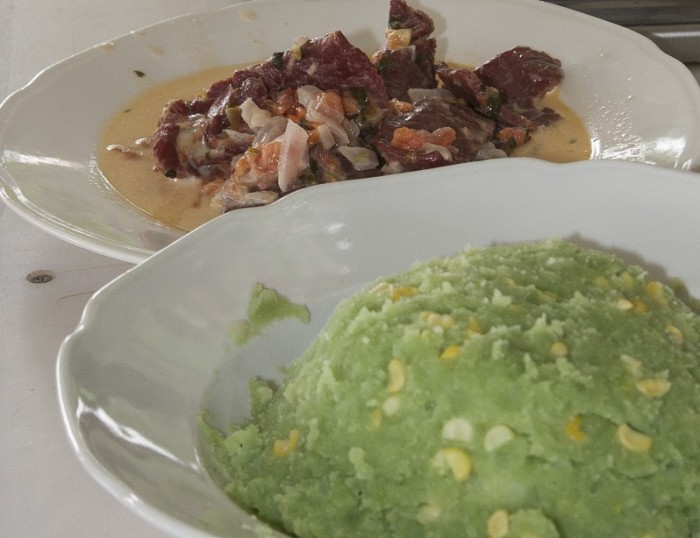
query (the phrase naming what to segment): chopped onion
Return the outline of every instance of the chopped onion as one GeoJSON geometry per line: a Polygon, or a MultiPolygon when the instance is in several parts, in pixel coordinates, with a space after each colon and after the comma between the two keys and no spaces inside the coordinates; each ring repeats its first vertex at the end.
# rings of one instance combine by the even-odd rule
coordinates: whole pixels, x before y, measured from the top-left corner
{"type": "Polygon", "coordinates": [[[141,147],[149,147],[153,145],[153,138],[151,137],[142,137],[135,140],[134,144],[141,147]]]}
{"type": "Polygon", "coordinates": [[[339,100],[335,103],[341,106],[339,108],[329,105],[328,100],[321,96],[317,97],[313,105],[307,111],[307,116],[310,121],[331,121],[340,124],[345,119],[344,110],[342,107],[342,101],[339,100]]]}
{"type": "Polygon", "coordinates": [[[253,142],[254,147],[265,144],[281,136],[285,131],[287,127],[287,119],[282,116],[271,116],[264,124],[260,126],[253,142]]]}
{"type": "Polygon", "coordinates": [[[355,141],[359,138],[361,131],[360,127],[356,121],[351,119],[345,119],[342,124],[345,130],[348,134],[351,140],[355,141]]]}
{"type": "Polygon", "coordinates": [[[295,60],[301,60],[302,56],[302,52],[301,49],[304,44],[309,41],[309,38],[305,36],[300,36],[295,38],[290,49],[295,60]]]}
{"type": "Polygon", "coordinates": [[[309,167],[308,144],[307,146],[308,135],[304,128],[292,121],[288,120],[285,132],[281,139],[281,144],[278,168],[278,184],[282,192],[287,192],[293,188],[300,173],[309,167]]]}
{"type": "Polygon", "coordinates": [[[445,88],[434,88],[430,89],[418,88],[411,88],[406,91],[412,103],[416,103],[418,100],[426,98],[435,98],[450,101],[456,100],[454,94],[445,88]]]}
{"type": "Polygon", "coordinates": [[[244,207],[249,206],[257,206],[269,204],[277,200],[279,196],[277,193],[270,191],[254,191],[245,194],[238,199],[239,204],[244,207]]]}
{"type": "Polygon", "coordinates": [[[298,88],[297,91],[297,98],[299,102],[303,107],[307,109],[313,106],[313,104],[316,99],[318,95],[322,93],[322,90],[312,85],[306,85],[298,88]]]}
{"type": "Polygon", "coordinates": [[[257,132],[272,116],[270,112],[257,106],[252,98],[248,98],[240,105],[241,113],[241,117],[252,130],[257,132]]]}
{"type": "Polygon", "coordinates": [[[423,153],[436,152],[440,154],[446,161],[453,161],[453,155],[447,147],[443,145],[434,144],[428,143],[424,143],[420,150],[422,154],[423,153]]]}
{"type": "Polygon", "coordinates": [[[338,150],[352,165],[355,170],[360,171],[370,170],[378,167],[379,165],[378,159],[375,152],[367,148],[351,146],[340,146],[338,150]]]}
{"type": "Polygon", "coordinates": [[[316,72],[318,69],[318,61],[313,61],[309,66],[306,71],[309,76],[314,76],[316,72]]]}
{"type": "Polygon", "coordinates": [[[207,117],[211,118],[223,113],[227,106],[230,100],[230,98],[233,92],[233,88],[231,84],[229,84],[226,91],[221,93],[214,102],[209,109],[207,113],[207,117]]]}
{"type": "Polygon", "coordinates": [[[339,124],[335,122],[331,121],[326,121],[325,123],[333,135],[336,144],[341,145],[348,145],[350,142],[348,135],[344,128],[339,124]]]}
{"type": "Polygon", "coordinates": [[[474,158],[474,160],[487,160],[497,158],[507,158],[508,156],[506,152],[500,149],[496,148],[493,142],[487,142],[477,153],[474,158]]]}
{"type": "Polygon", "coordinates": [[[225,132],[229,139],[235,143],[244,144],[249,144],[253,142],[254,135],[247,133],[243,133],[235,130],[229,129],[224,129],[224,133],[225,132]]]}
{"type": "Polygon", "coordinates": [[[335,144],[335,139],[332,132],[329,127],[325,124],[321,124],[316,128],[319,135],[321,145],[327,150],[331,149],[335,144]]]}
{"type": "Polygon", "coordinates": [[[176,142],[176,146],[180,151],[187,152],[188,156],[196,160],[202,160],[209,149],[206,143],[202,142],[204,137],[206,118],[202,115],[194,115],[188,120],[181,123],[177,135],[176,142]]]}
{"type": "Polygon", "coordinates": [[[324,92],[315,86],[307,85],[297,89],[297,98],[299,102],[306,110],[306,119],[311,122],[326,125],[333,135],[336,144],[341,145],[347,145],[351,142],[348,134],[342,124],[345,119],[342,111],[339,111],[324,104],[323,99],[324,92]]]}
{"type": "Polygon", "coordinates": [[[110,152],[118,152],[123,154],[128,157],[138,158],[143,156],[143,152],[131,147],[125,145],[119,144],[110,144],[105,149],[110,152]]]}
{"type": "Polygon", "coordinates": [[[410,45],[412,38],[412,31],[410,28],[402,29],[394,29],[388,28],[385,32],[385,45],[388,50],[394,50],[407,47],[410,45]]]}

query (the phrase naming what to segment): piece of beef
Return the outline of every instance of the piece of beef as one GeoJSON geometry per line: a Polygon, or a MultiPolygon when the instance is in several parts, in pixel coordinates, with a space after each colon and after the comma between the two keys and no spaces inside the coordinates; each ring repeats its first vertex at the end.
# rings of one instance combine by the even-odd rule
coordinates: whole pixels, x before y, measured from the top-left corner
{"type": "Polygon", "coordinates": [[[389,99],[395,98],[404,101],[408,100],[408,89],[415,88],[435,88],[437,84],[435,70],[436,40],[430,36],[434,30],[434,24],[430,16],[424,12],[411,7],[403,0],[391,0],[387,33],[388,38],[384,48],[376,52],[372,57],[372,61],[383,80],[389,99]],[[398,30],[410,30],[410,41],[399,47],[392,45],[391,33],[398,30]]]}
{"type": "Polygon", "coordinates": [[[383,81],[364,52],[352,45],[340,30],[305,42],[298,47],[274,55],[264,62],[236,71],[231,77],[214,83],[203,98],[196,98],[189,102],[180,100],[169,103],[162,115],[154,137],[154,153],[160,169],[169,177],[184,177],[205,171],[204,179],[225,176],[231,171],[227,165],[233,157],[248,148],[237,139],[230,144],[222,134],[225,129],[233,129],[227,114],[227,108],[239,105],[250,98],[262,109],[273,94],[281,89],[312,85],[324,90],[361,91],[364,99],[363,125],[372,125],[381,120],[387,110],[388,100],[383,81]],[[199,117],[203,117],[201,127],[202,139],[197,142],[192,136],[192,147],[177,146],[183,128],[190,128],[199,117]]]}
{"type": "Polygon", "coordinates": [[[501,106],[501,99],[500,92],[496,88],[486,85],[474,71],[464,68],[453,68],[444,63],[440,63],[436,68],[436,72],[443,86],[449,90],[456,96],[463,99],[476,110],[485,116],[493,119],[497,119],[501,106]]]}
{"type": "Polygon", "coordinates": [[[523,109],[532,108],[534,101],[541,98],[549,91],[555,88],[563,78],[563,72],[561,68],[561,62],[544,52],[535,50],[528,47],[519,46],[499,54],[477,68],[475,72],[484,83],[497,88],[500,92],[504,103],[515,105],[523,109]]]}
{"type": "Polygon", "coordinates": [[[495,122],[465,106],[461,106],[439,99],[429,98],[417,101],[413,110],[409,112],[388,117],[383,123],[372,143],[385,163],[384,172],[410,171],[472,161],[480,150],[494,136],[495,122]],[[411,129],[433,131],[440,128],[449,127],[454,129],[457,137],[452,146],[451,158],[446,159],[442,151],[409,151],[391,144],[395,130],[400,127],[407,127],[411,129]]]}
{"type": "Polygon", "coordinates": [[[409,101],[408,90],[412,88],[418,88],[429,89],[437,86],[433,61],[436,45],[434,40],[428,40],[412,46],[391,50],[385,49],[377,52],[373,57],[373,61],[376,65],[377,71],[382,78],[389,98],[409,101]]]}
{"type": "Polygon", "coordinates": [[[364,52],[350,43],[341,31],[336,31],[317,38],[309,40],[297,48],[293,47],[283,52],[277,53],[264,62],[236,71],[231,78],[219,83],[229,85],[234,88],[232,101],[238,105],[251,96],[258,106],[264,106],[264,98],[282,88],[295,88],[307,85],[315,86],[323,90],[349,90],[362,87],[377,108],[386,109],[387,97],[383,82],[364,52]]]}
{"type": "Polygon", "coordinates": [[[548,107],[538,108],[538,100],[558,85],[563,77],[560,61],[543,52],[534,50],[528,47],[517,47],[498,55],[475,70],[460,68],[452,68],[443,63],[435,68],[443,85],[459,97],[463,99],[481,113],[497,121],[496,146],[507,153],[528,140],[530,131],[534,128],[550,124],[561,119],[560,114],[548,107]]]}
{"type": "Polygon", "coordinates": [[[389,16],[388,27],[391,29],[411,29],[413,41],[430,36],[434,30],[434,23],[431,17],[426,13],[410,6],[403,0],[391,0],[389,7],[389,16]]]}

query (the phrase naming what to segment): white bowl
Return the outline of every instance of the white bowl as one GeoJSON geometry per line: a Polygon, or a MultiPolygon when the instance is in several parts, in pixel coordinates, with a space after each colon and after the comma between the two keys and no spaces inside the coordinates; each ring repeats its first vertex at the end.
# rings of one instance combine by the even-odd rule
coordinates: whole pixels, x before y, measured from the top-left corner
{"type": "MultiPolygon", "coordinates": [[[[317,36],[340,28],[353,43],[370,52],[381,46],[388,16],[388,0],[311,0],[295,1],[253,0],[211,12],[180,17],[129,34],[87,50],[43,71],[26,87],[9,96],[0,109],[0,196],[19,214],[52,234],[88,249],[127,261],[139,262],[182,235],[182,231],[163,225],[125,202],[102,177],[95,165],[96,146],[103,124],[127,102],[152,85],[214,66],[257,62],[289,47],[298,35],[317,36]],[[135,70],[145,73],[145,78],[134,75],[135,70]]],[[[686,67],[660,51],[652,42],[631,30],[560,7],[535,0],[425,0],[413,2],[427,10],[435,20],[439,58],[475,65],[519,44],[541,49],[562,60],[565,76],[560,95],[583,119],[593,139],[594,159],[623,159],[688,170],[700,163],[700,88],[686,67]]]]}
{"type": "Polygon", "coordinates": [[[692,174],[634,163],[600,161],[558,165],[526,159],[479,162],[467,167],[448,167],[428,172],[323,186],[294,193],[273,206],[235,211],[200,227],[109,284],[91,299],[77,329],[61,346],[58,363],[60,406],[75,451],[89,472],[121,501],[156,525],[178,536],[213,535],[251,537],[266,529],[228,500],[206,473],[198,447],[197,417],[206,409],[220,427],[245,418],[248,412],[248,380],[255,375],[274,376],[279,366],[300,355],[321,328],[337,301],[375,278],[407,268],[413,261],[456,252],[464,247],[560,237],[620,254],[629,262],[643,265],[658,279],[682,278],[690,292],[700,296],[700,229],[697,210],[700,184],[692,174]],[[236,346],[228,330],[245,315],[252,286],[259,282],[310,308],[311,323],[287,320],[274,325],[242,347],[236,346]]]}

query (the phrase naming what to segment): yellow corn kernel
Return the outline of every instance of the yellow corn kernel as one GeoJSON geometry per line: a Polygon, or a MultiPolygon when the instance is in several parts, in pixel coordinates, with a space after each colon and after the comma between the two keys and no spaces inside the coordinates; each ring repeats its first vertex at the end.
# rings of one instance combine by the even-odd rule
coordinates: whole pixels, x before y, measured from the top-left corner
{"type": "Polygon", "coordinates": [[[558,341],[553,343],[550,347],[550,352],[553,356],[558,357],[565,357],[568,353],[568,346],[564,342],[558,341]]]}
{"type": "Polygon", "coordinates": [[[436,521],[442,516],[443,510],[441,506],[436,504],[431,503],[422,505],[418,510],[417,519],[420,523],[424,524],[436,521]]]}
{"type": "Polygon", "coordinates": [[[453,317],[449,315],[443,315],[440,320],[440,326],[446,329],[452,328],[455,324],[455,321],[453,317]]]}
{"type": "Polygon", "coordinates": [[[621,274],[622,282],[623,289],[627,290],[631,289],[634,285],[634,281],[635,281],[634,277],[629,273],[625,271],[621,274]]]}
{"type": "Polygon", "coordinates": [[[440,355],[440,359],[447,361],[455,360],[459,354],[461,350],[461,346],[457,345],[449,345],[444,349],[440,355]]]}
{"type": "Polygon", "coordinates": [[[652,398],[659,398],[664,396],[671,388],[671,384],[668,380],[660,378],[651,378],[647,379],[643,379],[636,382],[637,389],[645,396],[652,398]]]}
{"type": "Polygon", "coordinates": [[[381,294],[385,292],[390,291],[392,287],[389,283],[385,282],[381,282],[376,285],[370,290],[370,293],[374,293],[381,294]]]}
{"type": "Polygon", "coordinates": [[[664,290],[663,286],[660,282],[656,281],[650,281],[645,284],[645,291],[648,296],[661,305],[667,305],[667,300],[664,294],[664,290]]]}
{"type": "Polygon", "coordinates": [[[430,311],[425,311],[420,314],[421,320],[426,322],[431,325],[435,327],[440,327],[444,329],[452,328],[455,324],[454,318],[448,314],[443,315],[430,311]]]}
{"type": "Polygon", "coordinates": [[[672,325],[665,326],[665,332],[673,344],[678,346],[682,345],[684,340],[684,336],[682,332],[676,327],[672,325]]]}
{"type": "Polygon", "coordinates": [[[298,445],[300,438],[300,432],[296,429],[292,429],[287,439],[278,439],[273,442],[273,455],[277,457],[285,457],[295,450],[298,445]]]}
{"type": "Polygon", "coordinates": [[[288,455],[290,451],[289,448],[288,440],[284,439],[285,440],[276,439],[273,444],[273,455],[277,457],[283,457],[288,455]]]}
{"type": "Polygon", "coordinates": [[[396,287],[392,287],[390,296],[392,301],[397,301],[401,298],[415,296],[418,292],[418,288],[411,286],[400,286],[396,287]]]}
{"type": "Polygon", "coordinates": [[[633,305],[633,311],[636,313],[644,313],[649,311],[649,307],[648,306],[644,301],[638,298],[632,298],[631,301],[633,305]]]}
{"type": "Polygon", "coordinates": [[[581,428],[582,420],[581,416],[577,415],[566,422],[564,429],[567,436],[573,441],[578,442],[582,442],[587,439],[587,435],[583,432],[581,428]]]}
{"type": "Polygon", "coordinates": [[[467,332],[468,336],[476,334],[483,334],[483,329],[478,319],[473,316],[470,316],[467,322],[467,332]]]}
{"type": "Polygon", "coordinates": [[[395,358],[389,362],[388,367],[389,381],[387,387],[388,392],[393,393],[401,391],[404,387],[406,380],[406,375],[404,362],[401,359],[395,358]]]}
{"type": "Polygon", "coordinates": [[[433,331],[428,329],[425,329],[420,332],[420,336],[422,340],[427,341],[428,341],[433,337],[434,333],[433,331]]]}
{"type": "Polygon", "coordinates": [[[593,281],[593,285],[596,287],[603,289],[609,289],[610,285],[608,278],[602,275],[598,275],[600,276],[595,277],[593,281]]]}
{"type": "Polygon", "coordinates": [[[616,308],[623,311],[631,311],[634,307],[634,305],[630,300],[623,298],[617,300],[616,304],[616,308]]]}
{"type": "Polygon", "coordinates": [[[376,428],[379,428],[382,422],[383,418],[383,413],[382,409],[378,408],[376,408],[371,412],[370,419],[372,426],[376,428]]]}
{"type": "Polygon", "coordinates": [[[300,438],[300,432],[296,429],[292,429],[289,436],[290,449],[293,450],[297,448],[300,438]]]}
{"type": "Polygon", "coordinates": [[[398,413],[401,407],[401,401],[399,396],[395,395],[389,397],[383,402],[381,406],[381,410],[385,416],[390,416],[394,415],[398,413]]]}
{"type": "Polygon", "coordinates": [[[487,534],[489,538],[505,538],[509,532],[509,520],[508,511],[500,509],[492,513],[487,522],[487,534]]]}
{"type": "Polygon", "coordinates": [[[483,444],[484,444],[484,448],[487,452],[491,452],[510,442],[515,437],[515,433],[507,426],[503,425],[496,425],[488,430],[485,434],[483,444]]]}
{"type": "Polygon", "coordinates": [[[296,60],[301,60],[302,56],[302,53],[301,46],[296,44],[291,47],[290,51],[293,55],[296,60]]]}
{"type": "Polygon", "coordinates": [[[642,371],[642,362],[635,358],[625,354],[621,354],[620,359],[624,364],[629,374],[635,377],[641,376],[642,371]]]}
{"type": "Polygon", "coordinates": [[[626,424],[622,423],[617,429],[616,434],[616,438],[620,445],[627,450],[632,452],[641,453],[648,451],[652,447],[653,439],[649,436],[641,433],[631,428],[626,424]]]}
{"type": "Polygon", "coordinates": [[[443,439],[451,441],[460,441],[466,443],[472,442],[474,432],[472,423],[464,417],[453,417],[444,423],[441,431],[441,435],[443,439]]]}
{"type": "Polygon", "coordinates": [[[451,472],[454,479],[458,481],[464,481],[470,476],[472,469],[472,464],[471,459],[466,452],[459,448],[449,447],[441,449],[437,452],[433,459],[433,463],[439,468],[443,468],[447,467],[451,472]]]}

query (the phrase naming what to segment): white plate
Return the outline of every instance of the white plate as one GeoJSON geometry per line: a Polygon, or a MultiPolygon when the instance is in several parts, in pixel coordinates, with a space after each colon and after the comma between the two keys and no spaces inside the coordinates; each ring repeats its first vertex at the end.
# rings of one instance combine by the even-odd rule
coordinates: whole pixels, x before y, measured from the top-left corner
{"type": "Polygon", "coordinates": [[[248,411],[247,380],[256,375],[273,376],[277,367],[299,355],[317,333],[340,298],[377,277],[405,269],[414,261],[458,252],[462,247],[543,239],[556,236],[617,253],[661,279],[681,278],[696,297],[700,292],[700,219],[697,212],[700,184],[691,174],[634,163],[603,161],[558,165],[525,159],[518,162],[502,160],[386,178],[329,185],[292,194],[274,206],[236,211],[202,226],[134,268],[97,293],[88,304],[79,327],[61,346],[58,364],[59,393],[64,420],[77,455],[91,474],[120,500],[158,526],[178,536],[205,534],[256,537],[252,520],[226,498],[207,475],[198,456],[196,419],[205,407],[221,426],[242,419],[248,411]],[[252,286],[259,281],[311,309],[311,324],[288,320],[274,325],[240,349],[227,334],[234,321],[244,318],[252,286]]]}
{"type": "MultiPolygon", "coordinates": [[[[126,102],[151,85],[212,66],[249,63],[268,58],[272,52],[288,48],[295,37],[302,35],[313,37],[341,28],[353,43],[370,52],[382,44],[388,13],[388,1],[368,0],[254,1],[233,5],[222,10],[177,18],[134,32],[71,57],[39,74],[28,86],[7,98],[0,110],[0,195],[21,215],[47,231],[75,244],[126,261],[140,261],[182,235],[180,231],[164,226],[127,204],[110,188],[95,166],[96,143],[103,124],[126,102]],[[135,69],[144,72],[146,77],[135,76],[135,69]]],[[[562,60],[566,76],[560,96],[582,116],[592,136],[596,159],[625,159],[690,170],[700,162],[700,87],[684,66],[660,51],[652,42],[631,31],[561,7],[534,0],[426,0],[414,2],[428,11],[435,19],[439,58],[476,65],[513,46],[527,45],[547,51],[562,60]]]]}

